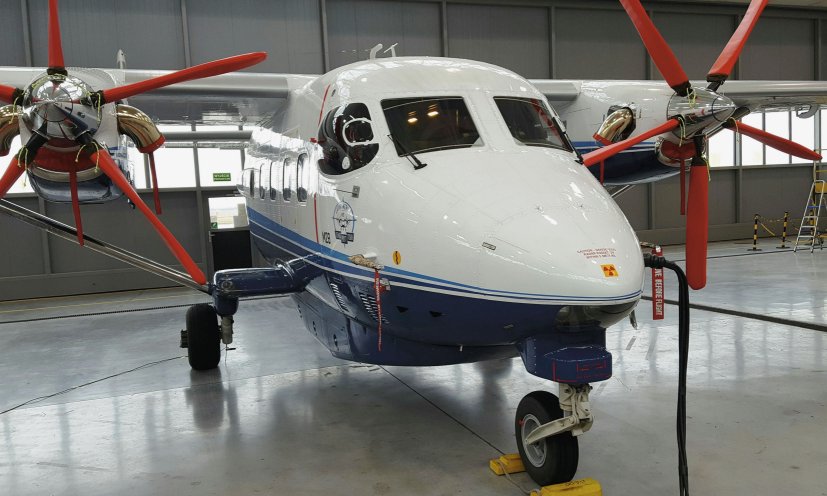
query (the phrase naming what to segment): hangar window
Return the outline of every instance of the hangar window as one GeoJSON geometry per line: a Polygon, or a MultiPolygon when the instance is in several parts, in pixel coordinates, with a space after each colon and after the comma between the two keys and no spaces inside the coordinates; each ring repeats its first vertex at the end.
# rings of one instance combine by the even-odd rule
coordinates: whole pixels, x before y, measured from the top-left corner
{"type": "Polygon", "coordinates": [[[413,153],[421,153],[456,148],[463,148],[481,144],[480,136],[466,105],[461,97],[437,97],[433,98],[414,98],[383,100],[381,104],[399,156],[403,156],[413,153]]]}
{"type": "Polygon", "coordinates": [[[556,148],[570,151],[574,151],[572,146],[553,115],[542,101],[538,99],[503,97],[496,97],[494,99],[507,126],[514,139],[523,144],[530,146],[538,146],[556,148]]]}
{"type": "Polygon", "coordinates": [[[378,145],[375,141],[372,124],[369,111],[366,105],[361,103],[352,103],[332,110],[328,113],[321,126],[319,132],[318,142],[323,151],[323,158],[319,160],[319,165],[322,172],[331,175],[343,174],[358,169],[371,162],[378,152],[378,145]]]}

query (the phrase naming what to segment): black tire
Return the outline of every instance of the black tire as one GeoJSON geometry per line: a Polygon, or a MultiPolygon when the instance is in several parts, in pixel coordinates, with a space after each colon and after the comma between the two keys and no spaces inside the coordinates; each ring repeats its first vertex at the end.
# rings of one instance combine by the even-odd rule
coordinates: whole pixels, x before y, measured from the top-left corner
{"type": "Polygon", "coordinates": [[[544,391],[536,391],[524,396],[517,409],[515,419],[515,435],[520,456],[527,472],[538,485],[545,486],[571,481],[576,473],[579,457],[578,439],[569,432],[561,433],[525,447],[524,440],[538,426],[563,417],[563,412],[555,395],[544,391]]]}
{"type": "Polygon", "coordinates": [[[202,303],[191,306],[186,313],[186,320],[188,359],[190,366],[195,370],[207,370],[216,368],[220,360],[220,332],[217,320],[217,315],[213,307],[208,304],[202,303]]]}

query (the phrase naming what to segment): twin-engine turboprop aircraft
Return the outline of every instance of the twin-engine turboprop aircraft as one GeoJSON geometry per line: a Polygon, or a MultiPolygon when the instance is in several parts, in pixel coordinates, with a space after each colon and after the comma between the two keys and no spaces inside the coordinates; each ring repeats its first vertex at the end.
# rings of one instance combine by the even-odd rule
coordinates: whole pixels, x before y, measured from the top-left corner
{"type": "Polygon", "coordinates": [[[155,72],[124,71],[131,84],[95,91],[119,83],[104,72],[70,72],[63,67],[55,0],[50,0],[50,68],[1,70],[0,77],[22,83],[24,90],[0,85],[0,98],[10,105],[0,110],[0,143],[6,146],[19,131],[26,144],[0,179],[0,198],[24,171],[42,197],[74,204],[77,230],[2,201],[0,210],[68,239],[212,295],[215,305],[197,305],[188,310],[184,339],[193,369],[216,368],[222,342],[230,344],[240,296],[292,293],[307,328],[337,357],[375,364],[436,366],[520,355],[529,373],[560,383],[560,397],[542,391],[529,394],[520,402],[515,420],[515,438],[528,473],[541,485],[571,480],[577,470],[578,437],[592,426],[588,384],[612,377],[612,357],[605,347],[605,329],[630,314],[642,295],[643,264],[637,236],[603,185],[637,184],[679,173],[691,161],[688,241],[690,282],[698,289],[705,284],[706,190],[705,138],[726,126],[797,156],[815,159],[818,155],[794,143],[735,122],[748,112],[771,105],[795,106],[824,104],[826,84],[729,82],[727,95],[719,93],[766,1],[753,1],[744,20],[710,73],[707,89],[692,85],[636,0],[622,1],[667,82],[529,81],[504,68],[468,60],[420,57],[374,59],[345,66],[318,77],[255,74],[219,76],[208,85],[196,83],[162,86],[247,67],[264,57],[253,53],[164,75],[155,72]],[[268,266],[217,272],[211,283],[135,192],[127,164],[111,158],[123,155],[124,134],[149,153],[164,141],[147,115],[117,101],[156,88],[159,97],[188,95],[190,103],[203,96],[232,94],[245,99],[244,110],[264,117],[253,132],[240,190],[246,198],[252,237],[268,266]],[[156,227],[188,273],[184,274],[82,234],[78,204],[114,199],[124,193],[156,227]]]}

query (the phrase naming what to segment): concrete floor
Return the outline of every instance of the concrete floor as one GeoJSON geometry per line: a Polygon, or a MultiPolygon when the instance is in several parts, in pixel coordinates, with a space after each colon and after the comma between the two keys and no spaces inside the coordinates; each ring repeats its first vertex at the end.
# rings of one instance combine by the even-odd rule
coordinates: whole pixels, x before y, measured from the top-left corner
{"type": "MultiPolygon", "coordinates": [[[[245,302],[236,318],[236,347],[213,373],[192,373],[177,342],[186,305],[205,300],[197,293],[176,289],[0,303],[0,334],[5,344],[0,363],[0,410],[91,381],[104,380],[0,414],[0,495],[61,495],[232,494],[519,495],[519,487],[488,472],[487,459],[516,450],[511,421],[522,395],[550,385],[526,373],[519,359],[457,366],[414,368],[368,366],[335,360],[303,328],[290,298],[271,298],[245,302]],[[161,362],[115,377],[107,377],[155,361],[161,362]]],[[[710,312],[693,311],[688,384],[688,455],[692,493],[700,495],[827,495],[827,370],[824,333],[710,312]]],[[[639,331],[625,322],[609,330],[608,346],[614,355],[615,377],[597,385],[591,396],[597,423],[580,441],[579,477],[593,477],[602,483],[605,495],[677,495],[677,453],[674,433],[677,371],[677,307],[667,307],[667,320],[653,324],[647,301],[638,308],[639,331]]],[[[691,294],[694,302],[824,324],[827,318],[827,252],[772,253],[776,242],[766,241],[758,255],[747,255],[745,244],[721,243],[712,247],[709,288],[691,294]]],[[[524,473],[513,479],[527,488],[535,486],[524,473]]],[[[667,249],[670,258],[682,259],[682,249],[667,249]]]]}

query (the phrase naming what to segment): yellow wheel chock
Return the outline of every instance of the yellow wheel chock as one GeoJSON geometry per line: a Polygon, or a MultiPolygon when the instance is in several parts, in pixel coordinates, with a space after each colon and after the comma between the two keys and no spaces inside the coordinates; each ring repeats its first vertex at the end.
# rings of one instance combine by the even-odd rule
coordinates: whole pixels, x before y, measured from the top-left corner
{"type": "MultiPolygon", "coordinates": [[[[538,492],[538,490],[531,491],[531,496],[602,496],[602,489],[598,481],[590,478],[586,478],[564,483],[541,487],[538,492]]],[[[489,461],[489,468],[497,475],[513,474],[525,471],[522,461],[519,454],[507,454],[495,459],[489,461]]]]}

